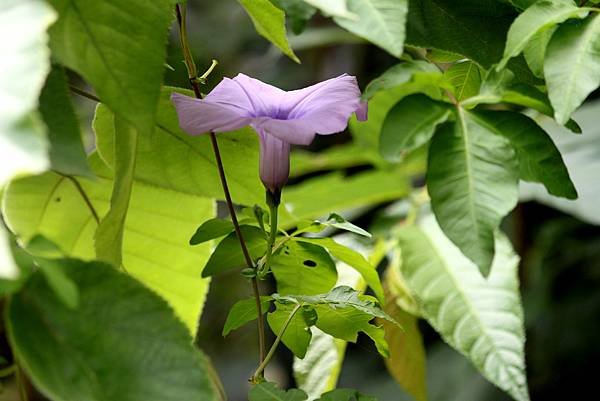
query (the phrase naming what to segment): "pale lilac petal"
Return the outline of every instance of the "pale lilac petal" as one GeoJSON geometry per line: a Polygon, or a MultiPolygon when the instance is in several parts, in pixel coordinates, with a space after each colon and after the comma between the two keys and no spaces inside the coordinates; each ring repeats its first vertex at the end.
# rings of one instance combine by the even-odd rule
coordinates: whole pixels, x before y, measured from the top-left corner
{"type": "Polygon", "coordinates": [[[275,137],[259,130],[258,133],[260,141],[260,177],[265,187],[274,193],[281,189],[288,180],[290,167],[290,144],[275,137]]]}
{"type": "Polygon", "coordinates": [[[199,135],[210,131],[219,132],[229,131],[241,128],[249,124],[251,120],[247,113],[236,106],[227,105],[222,103],[210,103],[203,100],[194,98],[176,93],[172,93],[171,99],[175,107],[178,117],[180,127],[190,135],[199,135]]]}
{"type": "Polygon", "coordinates": [[[361,101],[358,108],[355,113],[358,121],[367,121],[368,117],[368,104],[366,101],[364,102],[361,101]]]}
{"type": "Polygon", "coordinates": [[[280,120],[267,117],[261,117],[253,119],[251,126],[257,130],[273,136],[288,143],[296,145],[307,145],[311,143],[315,136],[316,131],[315,129],[317,124],[309,120],[280,120]]]}
{"type": "Polygon", "coordinates": [[[238,86],[237,90],[242,92],[252,107],[253,116],[269,116],[273,118],[285,118],[286,110],[283,108],[286,92],[278,88],[240,73],[235,77],[231,81],[238,86]]]}

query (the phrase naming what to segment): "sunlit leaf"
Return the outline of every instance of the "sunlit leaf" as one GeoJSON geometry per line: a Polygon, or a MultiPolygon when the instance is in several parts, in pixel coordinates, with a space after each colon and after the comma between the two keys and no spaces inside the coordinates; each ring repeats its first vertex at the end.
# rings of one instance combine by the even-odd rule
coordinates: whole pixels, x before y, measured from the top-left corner
{"type": "Polygon", "coordinates": [[[224,236],[234,231],[234,227],[232,221],[225,219],[216,218],[207,220],[201,224],[189,241],[190,245],[196,245],[217,238],[224,236]]]}

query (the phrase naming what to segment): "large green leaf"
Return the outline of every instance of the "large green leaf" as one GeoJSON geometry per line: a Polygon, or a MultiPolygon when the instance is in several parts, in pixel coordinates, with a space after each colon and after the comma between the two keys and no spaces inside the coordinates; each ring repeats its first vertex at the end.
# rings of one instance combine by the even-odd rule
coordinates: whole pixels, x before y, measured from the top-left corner
{"type": "Polygon", "coordinates": [[[254,386],[249,392],[248,397],[249,401],[304,401],[307,399],[307,395],[302,390],[296,389],[291,389],[287,391],[279,389],[274,383],[268,382],[263,382],[254,386]]]}
{"type": "Polygon", "coordinates": [[[289,44],[286,36],[285,19],[285,13],[274,5],[268,0],[238,0],[250,17],[254,25],[257,32],[272,43],[291,59],[299,63],[300,61],[294,53],[289,44]]]}
{"type": "Polygon", "coordinates": [[[422,314],[442,336],[444,340],[468,358],[488,380],[507,392],[517,401],[529,401],[525,371],[523,313],[520,300],[517,270],[519,260],[505,236],[498,234],[496,238],[496,254],[490,275],[486,280],[479,273],[477,267],[466,258],[461,253],[444,235],[430,214],[420,221],[419,227],[411,226],[402,229],[399,238],[403,261],[401,265],[402,273],[421,308],[422,314]]]}
{"type": "Polygon", "coordinates": [[[70,309],[57,298],[41,273],[34,274],[22,290],[11,298],[7,310],[8,331],[13,350],[22,366],[40,390],[53,400],[84,400],[105,401],[118,399],[123,401],[148,400],[217,400],[217,395],[210,378],[207,358],[192,346],[192,340],[185,328],[174,315],[168,304],[137,282],[107,265],[95,262],[87,263],[75,260],[65,260],[53,267],[62,269],[77,286],[81,296],[77,309],[70,309]]]}
{"type": "Polygon", "coordinates": [[[36,108],[38,96],[50,67],[46,30],[56,17],[55,12],[42,0],[4,0],[0,6],[0,35],[3,39],[2,54],[0,61],[0,102],[2,106],[0,112],[0,157],[2,161],[0,172],[0,186],[2,186],[14,175],[25,172],[40,172],[48,167],[47,144],[43,135],[43,128],[30,113],[36,108]]]}
{"type": "Polygon", "coordinates": [[[542,78],[544,77],[543,68],[547,46],[551,38],[557,27],[555,26],[540,31],[531,38],[523,50],[523,54],[530,69],[537,77],[542,78]]]}
{"type": "Polygon", "coordinates": [[[488,274],[494,255],[494,233],[502,218],[516,205],[518,196],[517,187],[519,172],[518,162],[514,149],[506,138],[496,135],[485,126],[480,124],[467,112],[459,107],[456,122],[444,125],[435,135],[430,145],[427,175],[427,183],[433,210],[440,225],[446,234],[461,250],[470,259],[476,263],[484,275],[488,274]]]}
{"type": "Polygon", "coordinates": [[[461,55],[474,61],[487,69],[501,58],[501,52],[509,25],[516,14],[513,8],[493,0],[467,0],[461,1],[460,6],[453,0],[410,0],[409,13],[407,20],[407,34],[406,43],[414,46],[442,50],[461,55]]]}
{"type": "MultiPolygon", "coordinates": [[[[310,328],[309,327],[314,324],[314,312],[311,308],[305,309],[302,308],[291,317],[291,319],[281,338],[282,343],[293,352],[295,356],[302,359],[306,353],[312,337],[310,328]]],[[[286,322],[293,312],[296,305],[289,303],[276,303],[276,309],[267,315],[267,320],[273,332],[280,335],[286,322]]]]}
{"type": "Polygon", "coordinates": [[[547,133],[529,117],[519,113],[504,111],[483,111],[471,114],[480,124],[486,126],[488,130],[503,136],[510,140],[517,152],[520,168],[520,178],[529,181],[535,181],[544,184],[549,193],[569,199],[577,199],[577,192],[570,178],[560,153],[547,133]]]}
{"type": "Polygon", "coordinates": [[[51,5],[59,12],[59,19],[50,29],[50,43],[53,54],[64,65],[76,71],[89,81],[103,101],[126,121],[132,124],[141,132],[151,132],[154,128],[157,107],[164,67],[168,29],[173,17],[173,2],[169,0],[160,0],[149,2],[142,0],[133,0],[125,2],[117,0],[109,0],[98,2],[90,2],[86,0],[50,0],[51,5]]]}
{"type": "Polygon", "coordinates": [[[574,110],[581,105],[588,95],[600,85],[600,18],[597,14],[582,22],[566,23],[559,27],[554,34],[548,45],[544,67],[544,73],[547,83],[550,100],[554,108],[556,121],[563,124],[567,121],[574,110]]]}
{"type": "MultiPolygon", "coordinates": [[[[123,249],[123,265],[127,272],[141,281],[167,300],[192,333],[196,331],[198,318],[203,306],[209,282],[200,278],[202,268],[209,256],[210,244],[206,243],[192,248],[188,244],[189,238],[196,228],[196,222],[206,220],[214,216],[214,203],[208,199],[147,185],[136,180],[133,186],[132,195],[125,225],[123,249]]],[[[73,181],[53,172],[42,175],[13,180],[8,186],[4,195],[2,212],[10,229],[25,243],[39,233],[57,244],[67,255],[88,260],[95,259],[94,236],[97,225],[92,212],[73,181]]],[[[101,169],[96,158],[94,172],[100,177],[94,180],[81,179],[76,181],[81,187],[99,217],[104,216],[109,207],[112,184],[112,179],[99,178],[109,173],[101,169]]]]}
{"type": "Polygon", "coordinates": [[[398,58],[402,55],[405,35],[405,24],[408,7],[408,0],[348,0],[348,7],[351,13],[357,14],[359,19],[339,17],[334,18],[335,22],[342,27],[355,34],[366,39],[387,51],[398,58]]]}
{"type": "MultiPolygon", "coordinates": [[[[157,118],[157,128],[153,131],[140,132],[135,174],[136,181],[161,188],[188,194],[223,199],[223,193],[209,137],[207,135],[191,136],[182,131],[179,126],[175,110],[170,100],[171,93],[176,90],[184,94],[193,96],[193,92],[167,87],[161,93],[157,118]]],[[[247,205],[262,204],[264,200],[264,190],[258,175],[258,143],[256,135],[252,129],[245,128],[235,132],[220,134],[217,137],[229,185],[234,202],[247,205]]],[[[100,104],[97,109],[94,124],[99,154],[110,167],[114,168],[114,116],[106,106],[100,104]]]]}
{"type": "Polygon", "coordinates": [[[588,9],[579,8],[571,2],[561,1],[542,0],[537,2],[527,9],[515,19],[508,32],[503,58],[496,67],[498,70],[504,67],[509,59],[516,56],[522,52],[530,41],[539,33],[571,18],[583,18],[588,14],[588,9]]]}
{"type": "Polygon", "coordinates": [[[581,123],[585,135],[569,135],[568,131],[554,123],[555,122],[547,117],[538,121],[549,135],[559,150],[569,171],[570,175],[579,195],[577,200],[568,200],[549,195],[547,190],[541,185],[530,183],[522,183],[520,190],[521,201],[527,201],[534,200],[572,215],[583,221],[591,224],[600,225],[600,216],[597,205],[600,198],[600,184],[597,173],[600,168],[600,128],[598,124],[598,116],[600,112],[600,104],[597,100],[582,106],[574,115],[581,123]]]}
{"type": "Polygon", "coordinates": [[[433,135],[438,125],[446,121],[451,114],[449,107],[443,103],[435,101],[422,94],[415,94],[404,98],[397,103],[387,114],[382,127],[379,145],[380,152],[384,158],[393,161],[399,161],[404,154],[419,147],[429,141],[433,135]]]}
{"type": "Polygon", "coordinates": [[[285,244],[277,255],[274,256],[271,261],[271,268],[277,284],[277,292],[281,294],[305,294],[309,295],[325,293],[332,289],[335,285],[337,281],[337,273],[335,264],[325,249],[321,246],[292,239],[285,244]]]}
{"type": "Polygon", "coordinates": [[[420,73],[427,73],[433,75],[441,75],[441,72],[431,63],[420,60],[409,60],[393,66],[387,70],[381,75],[369,83],[363,94],[363,99],[370,99],[378,92],[389,89],[408,83],[416,75],[420,73]]]}
{"type": "Polygon", "coordinates": [[[122,261],[123,233],[133,185],[138,143],[138,131],[117,115],[114,120],[116,137],[113,150],[115,162],[113,186],[109,211],[101,220],[96,230],[95,237],[95,246],[97,258],[110,263],[120,269],[122,261]]]}
{"type": "Polygon", "coordinates": [[[305,2],[317,8],[326,15],[354,19],[358,19],[358,16],[352,13],[348,9],[347,4],[347,0],[302,0],[305,2]]]}
{"type": "Polygon", "coordinates": [[[40,97],[39,110],[48,129],[48,135],[50,143],[49,153],[52,169],[65,174],[76,175],[92,175],[87,163],[87,159],[81,136],[78,119],[70,100],[65,72],[60,66],[54,65],[48,76],[40,97]]]}
{"type": "Polygon", "coordinates": [[[11,245],[9,233],[2,222],[0,222],[0,280],[11,280],[15,279],[19,277],[19,269],[17,264],[13,257],[11,249],[11,245]]]}

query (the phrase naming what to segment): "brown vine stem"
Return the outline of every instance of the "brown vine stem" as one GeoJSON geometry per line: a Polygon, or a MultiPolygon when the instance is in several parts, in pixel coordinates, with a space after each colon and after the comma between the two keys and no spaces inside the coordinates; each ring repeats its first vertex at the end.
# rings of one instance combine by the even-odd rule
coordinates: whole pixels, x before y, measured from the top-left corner
{"type": "MultiPolygon", "coordinates": [[[[212,131],[209,134],[220,179],[226,202],[242,252],[248,267],[255,270],[255,266],[249,253],[240,227],[232,200],[227,181],[216,136],[212,131]]],[[[195,95],[198,99],[202,98],[199,86],[199,82],[196,76],[196,70],[187,39],[185,16],[185,11],[182,11],[179,5],[176,5],[176,12],[180,33],[180,37],[182,49],[186,66],[188,70],[188,78],[195,95]]],[[[264,323],[257,277],[251,279],[254,297],[256,302],[260,353],[259,364],[263,364],[265,357],[265,342],[264,323]]]]}

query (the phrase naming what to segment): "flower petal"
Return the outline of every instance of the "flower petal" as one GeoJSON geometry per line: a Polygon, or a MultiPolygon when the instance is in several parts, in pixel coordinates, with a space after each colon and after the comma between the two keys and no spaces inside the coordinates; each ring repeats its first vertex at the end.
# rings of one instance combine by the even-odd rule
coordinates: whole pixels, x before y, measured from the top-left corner
{"type": "Polygon", "coordinates": [[[289,120],[311,120],[316,133],[325,135],[342,131],[346,128],[349,117],[356,112],[365,110],[360,101],[360,91],[355,77],[344,74],[340,76],[300,90],[286,92],[286,107],[289,111],[287,116],[289,120]]]}
{"type": "Polygon", "coordinates": [[[309,145],[315,137],[316,129],[320,127],[319,123],[308,119],[296,120],[280,120],[267,117],[254,118],[251,125],[256,130],[275,137],[290,144],[299,145],[309,145]]]}
{"type": "Polygon", "coordinates": [[[211,131],[218,132],[230,131],[244,127],[250,123],[251,118],[243,108],[233,104],[227,104],[220,102],[209,102],[204,99],[198,99],[176,93],[172,93],[171,99],[176,109],[180,126],[183,130],[192,135],[197,135],[211,131]]]}
{"type": "Polygon", "coordinates": [[[260,177],[265,187],[274,193],[281,189],[288,180],[290,168],[290,144],[260,130],[257,130],[260,140],[260,177]]]}
{"type": "Polygon", "coordinates": [[[274,86],[265,83],[259,80],[252,78],[240,73],[230,81],[238,85],[237,89],[243,93],[248,102],[252,105],[253,117],[266,116],[274,118],[285,118],[285,110],[283,109],[286,92],[274,86]]]}

